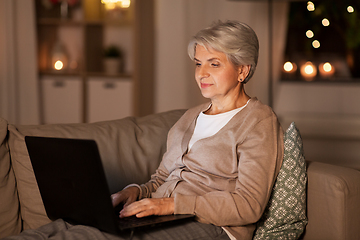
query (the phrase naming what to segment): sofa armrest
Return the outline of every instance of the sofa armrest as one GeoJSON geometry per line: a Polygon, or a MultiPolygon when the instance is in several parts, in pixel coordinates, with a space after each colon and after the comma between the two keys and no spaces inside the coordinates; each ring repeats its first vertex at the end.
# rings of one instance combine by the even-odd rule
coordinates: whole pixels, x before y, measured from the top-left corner
{"type": "Polygon", "coordinates": [[[20,233],[21,229],[21,224],[19,208],[19,202],[16,187],[16,182],[14,173],[11,165],[9,149],[7,140],[8,136],[7,128],[8,124],[6,120],[0,117],[0,239],[7,236],[16,234],[20,233]]]}
{"type": "Polygon", "coordinates": [[[360,239],[360,210],[359,206],[360,200],[360,172],[354,169],[317,162],[309,162],[307,171],[308,175],[307,204],[308,224],[303,239],[308,240],[317,239],[315,240],[327,239],[325,240],[340,239],[344,240],[351,239],[360,239]]]}

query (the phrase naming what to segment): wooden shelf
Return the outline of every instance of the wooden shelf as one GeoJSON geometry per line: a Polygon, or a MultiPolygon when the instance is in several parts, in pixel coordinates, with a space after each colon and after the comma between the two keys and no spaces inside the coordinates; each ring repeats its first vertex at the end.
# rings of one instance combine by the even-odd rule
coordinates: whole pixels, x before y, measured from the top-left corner
{"type": "Polygon", "coordinates": [[[90,72],[85,75],[88,77],[95,77],[112,78],[132,78],[132,75],[127,73],[120,73],[113,75],[114,74],[109,74],[101,72],[90,72]]]}
{"type": "Polygon", "coordinates": [[[73,76],[71,77],[76,76],[81,77],[83,74],[79,71],[62,71],[48,70],[42,70],[40,71],[39,72],[40,76],[45,76],[43,75],[52,76],[66,77],[73,76]]]}
{"type": "Polygon", "coordinates": [[[85,22],[83,21],[79,21],[67,19],[49,18],[40,18],[36,20],[38,25],[61,26],[59,25],[68,26],[81,26],[85,25],[85,22]]]}
{"type": "Polygon", "coordinates": [[[130,26],[133,24],[128,20],[111,20],[107,19],[99,20],[80,20],[82,21],[76,20],[68,19],[48,18],[41,18],[37,20],[37,24],[39,25],[48,26],[76,26],[80,27],[89,26],[108,26],[121,27],[130,26]]]}
{"type": "MultiPolygon", "coordinates": [[[[69,9],[69,18],[61,18],[59,4],[50,9],[44,7],[41,0],[35,0],[36,5],[38,50],[38,73],[40,81],[39,86],[45,86],[41,79],[65,82],[69,79],[71,84],[75,84],[81,98],[81,114],[82,122],[89,122],[90,110],[94,106],[89,106],[89,102],[94,102],[92,97],[97,94],[95,88],[98,83],[90,84],[92,80],[108,82],[116,81],[116,83],[131,89],[131,100],[132,116],[143,116],[153,113],[154,109],[154,22],[154,0],[132,0],[130,8],[114,15],[105,12],[100,0],[84,0],[75,8],[69,9]],[[124,50],[123,68],[124,72],[111,75],[104,72],[103,61],[103,49],[110,44],[115,45],[124,50]],[[56,71],[52,69],[51,64],[52,52],[60,42],[68,56],[68,63],[77,63],[77,70],[56,71]],[[91,92],[88,85],[92,85],[91,92]]],[[[46,96],[50,95],[44,91],[64,91],[60,98],[66,98],[65,90],[74,94],[74,89],[56,88],[52,89],[51,85],[46,85],[47,89],[40,89],[41,95],[46,96]]],[[[43,124],[46,115],[45,110],[50,108],[43,108],[47,100],[42,97],[41,116],[43,124]]],[[[118,109],[115,103],[115,109],[107,111],[114,111],[118,109]]],[[[62,106],[65,110],[67,106],[62,106]]]]}
{"type": "Polygon", "coordinates": [[[45,71],[40,71],[39,74],[43,76],[45,75],[49,76],[66,77],[73,76],[84,77],[88,78],[89,77],[93,77],[112,78],[132,78],[132,74],[127,73],[109,74],[102,72],[90,72],[70,71],[63,71],[47,70],[43,70],[45,71]]]}

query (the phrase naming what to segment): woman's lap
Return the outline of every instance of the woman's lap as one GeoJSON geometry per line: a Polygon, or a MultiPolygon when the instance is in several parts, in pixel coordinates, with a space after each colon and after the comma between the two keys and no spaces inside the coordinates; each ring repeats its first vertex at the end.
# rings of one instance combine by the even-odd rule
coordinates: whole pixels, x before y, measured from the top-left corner
{"type": "MultiPolygon", "coordinates": [[[[188,240],[195,239],[199,240],[204,239],[204,240],[213,239],[219,240],[224,239],[229,239],[228,237],[222,228],[208,224],[205,224],[193,221],[186,220],[184,221],[173,223],[167,223],[160,226],[150,227],[135,229],[133,233],[132,240],[148,240],[159,239],[188,240]]],[[[37,240],[41,239],[64,240],[62,239],[71,240],[79,240],[83,239],[92,240],[113,240],[130,239],[131,233],[130,231],[124,233],[118,236],[102,232],[95,228],[81,225],[70,225],[62,220],[58,220],[34,230],[28,230],[24,231],[19,235],[6,238],[2,240],[37,240]]]]}

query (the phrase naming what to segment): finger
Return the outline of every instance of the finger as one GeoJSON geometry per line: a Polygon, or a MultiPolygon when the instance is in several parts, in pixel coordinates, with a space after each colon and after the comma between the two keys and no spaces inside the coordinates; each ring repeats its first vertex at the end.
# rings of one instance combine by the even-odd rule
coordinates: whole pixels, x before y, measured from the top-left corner
{"type": "Polygon", "coordinates": [[[148,198],[129,204],[120,211],[120,217],[126,217],[130,216],[135,215],[138,217],[143,217],[153,215],[162,215],[173,214],[174,212],[174,200],[173,198],[151,199],[148,198]]]}
{"type": "Polygon", "coordinates": [[[130,216],[139,214],[141,212],[145,211],[149,208],[148,203],[149,202],[145,199],[143,200],[139,200],[141,201],[134,202],[124,207],[120,212],[120,217],[128,217],[130,216]]]}
{"type": "Polygon", "coordinates": [[[112,194],[111,197],[113,207],[117,206],[120,202],[119,197],[120,197],[118,193],[114,193],[116,194],[112,194]]]}
{"type": "Polygon", "coordinates": [[[155,215],[154,212],[154,210],[152,209],[147,209],[144,211],[142,211],[136,214],[136,217],[140,218],[149,216],[154,215],[155,215]]]}
{"type": "Polygon", "coordinates": [[[124,205],[124,207],[128,206],[129,205],[137,200],[137,197],[129,197],[126,201],[124,205]]]}
{"type": "Polygon", "coordinates": [[[124,206],[124,207],[120,212],[120,216],[122,217],[126,217],[130,216],[135,215],[141,211],[142,211],[141,209],[141,205],[139,205],[139,202],[134,202],[132,203],[131,203],[126,206],[124,206]]]}
{"type": "Polygon", "coordinates": [[[112,203],[114,207],[118,205],[126,200],[127,200],[127,196],[124,194],[122,193],[124,192],[117,192],[119,193],[112,194],[111,197],[112,203]]]}

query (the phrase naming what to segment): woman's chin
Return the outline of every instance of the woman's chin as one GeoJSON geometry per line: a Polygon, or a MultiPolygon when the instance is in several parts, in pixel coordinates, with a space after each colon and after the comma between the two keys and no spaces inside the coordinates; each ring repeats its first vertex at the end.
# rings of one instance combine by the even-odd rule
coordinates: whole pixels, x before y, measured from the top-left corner
{"type": "Polygon", "coordinates": [[[207,99],[210,99],[211,101],[211,96],[208,94],[203,94],[202,92],[202,96],[207,99]]]}
{"type": "Polygon", "coordinates": [[[204,98],[211,99],[213,96],[214,95],[210,93],[212,92],[210,92],[205,89],[200,89],[201,91],[201,93],[204,98]]]}

